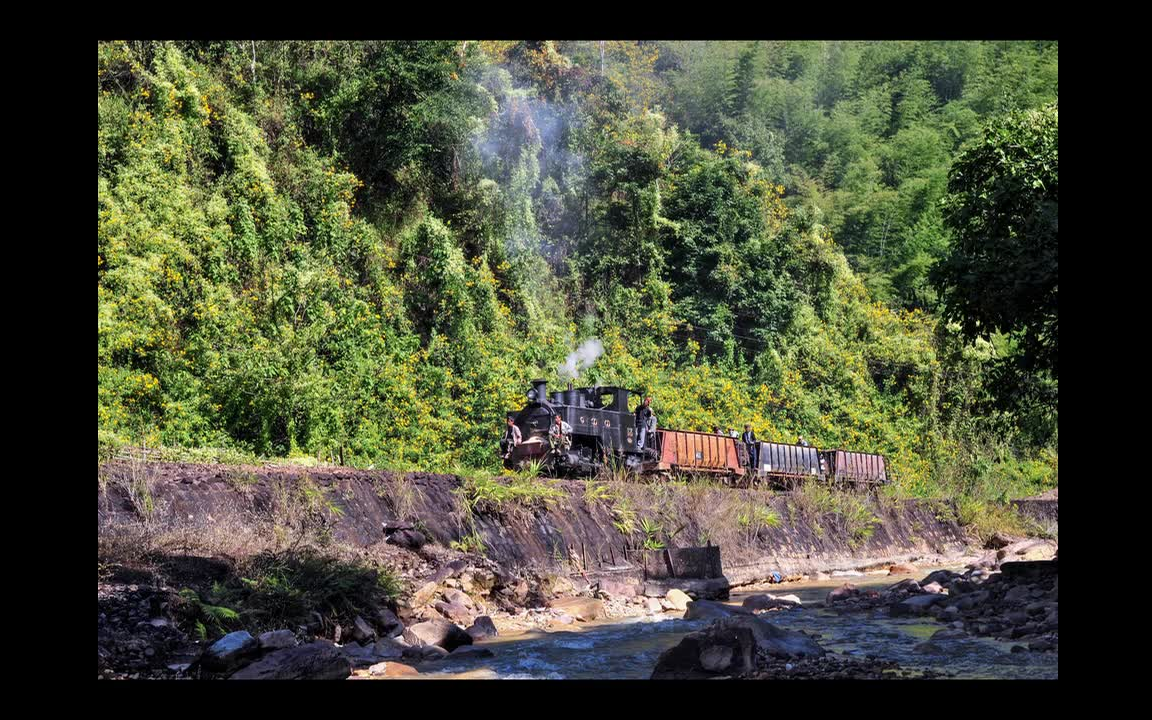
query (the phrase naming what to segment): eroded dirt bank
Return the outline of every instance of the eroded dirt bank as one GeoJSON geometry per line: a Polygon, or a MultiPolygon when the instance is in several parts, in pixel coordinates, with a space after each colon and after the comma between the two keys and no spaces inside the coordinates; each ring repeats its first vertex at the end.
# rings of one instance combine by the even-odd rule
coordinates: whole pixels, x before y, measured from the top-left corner
{"type": "MultiPolygon", "coordinates": [[[[282,467],[242,468],[186,464],[108,465],[102,471],[107,479],[136,474],[152,498],[151,520],[165,527],[197,529],[266,523],[291,490],[307,484],[324,494],[318,509],[336,540],[364,548],[385,541],[385,527],[411,526],[428,540],[446,546],[476,537],[483,543],[485,556],[503,566],[593,572],[635,564],[634,550],[645,537],[640,525],[646,520],[660,526],[660,539],[674,546],[721,545],[725,574],[733,585],[755,582],[778,572],[785,575],[852,568],[919,557],[954,560],[969,551],[969,540],[945,503],[907,501],[890,505],[869,498],[854,524],[835,513],[804,505],[804,499],[790,494],[708,487],[598,483],[575,480],[547,481],[561,492],[555,500],[526,504],[510,501],[499,504],[479,502],[470,513],[465,505],[461,477],[437,474],[282,467]],[[596,497],[588,488],[597,484],[615,497],[596,497]]],[[[125,489],[126,483],[106,480],[99,497],[100,524],[135,521],[141,513],[125,489]]]]}

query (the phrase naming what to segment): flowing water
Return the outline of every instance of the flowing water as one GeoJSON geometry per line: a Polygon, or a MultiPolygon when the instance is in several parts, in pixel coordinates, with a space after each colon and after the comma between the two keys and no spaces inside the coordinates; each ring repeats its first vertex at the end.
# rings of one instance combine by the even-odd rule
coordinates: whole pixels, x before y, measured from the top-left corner
{"type": "MultiPolygon", "coordinates": [[[[679,643],[686,634],[705,628],[710,620],[681,621],[677,613],[583,623],[578,630],[537,631],[487,640],[479,644],[495,652],[492,658],[452,658],[419,667],[423,678],[550,679],[648,679],[661,653],[679,643]]],[[[944,671],[958,678],[1050,679],[1058,678],[1058,655],[1054,653],[1010,653],[1013,643],[987,638],[968,637],[935,641],[943,653],[918,652],[915,648],[947,625],[928,618],[891,618],[866,611],[841,615],[823,608],[771,612],[760,617],[780,626],[821,636],[818,641],[827,651],[859,657],[869,655],[898,662],[904,669],[944,671]]],[[[794,593],[806,603],[824,599],[829,590],[847,581],[859,587],[880,588],[894,583],[892,577],[841,577],[832,582],[792,583],[772,588],[776,594],[794,593]]],[[[730,604],[739,605],[751,592],[733,593],[730,604]]]]}

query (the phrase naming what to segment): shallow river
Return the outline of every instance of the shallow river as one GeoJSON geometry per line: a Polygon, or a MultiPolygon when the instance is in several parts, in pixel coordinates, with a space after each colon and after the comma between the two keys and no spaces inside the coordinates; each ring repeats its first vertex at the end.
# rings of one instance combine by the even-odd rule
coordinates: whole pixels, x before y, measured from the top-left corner
{"type": "MultiPolygon", "coordinates": [[[[487,640],[479,644],[494,651],[495,658],[451,659],[419,667],[423,678],[547,679],[648,679],[661,653],[679,643],[685,635],[708,626],[709,620],[679,620],[679,612],[661,615],[581,623],[578,630],[537,631],[487,640]]],[[[779,626],[821,635],[818,642],[828,651],[861,657],[867,655],[898,662],[904,669],[945,671],[959,678],[1050,679],[1058,678],[1058,655],[1054,653],[1010,653],[1013,643],[976,637],[937,641],[947,654],[925,654],[912,649],[946,626],[931,619],[877,617],[869,612],[840,615],[820,608],[773,612],[760,616],[779,626]]],[[[840,577],[826,582],[789,583],[772,587],[773,594],[796,594],[806,603],[824,599],[829,590],[849,581],[858,587],[881,588],[902,579],[883,576],[840,577]]],[[[765,591],[733,593],[729,604],[739,605],[749,595],[765,591]]]]}

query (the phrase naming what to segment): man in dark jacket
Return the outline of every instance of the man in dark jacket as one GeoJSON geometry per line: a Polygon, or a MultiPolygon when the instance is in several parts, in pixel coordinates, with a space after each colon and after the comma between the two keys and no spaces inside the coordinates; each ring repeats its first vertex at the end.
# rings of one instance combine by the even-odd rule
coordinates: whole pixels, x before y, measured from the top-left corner
{"type": "Polygon", "coordinates": [[[635,423],[638,435],[637,450],[643,450],[646,446],[651,424],[650,419],[653,414],[651,407],[651,396],[645,398],[641,405],[636,409],[635,414],[636,418],[635,423]]]}
{"type": "Polygon", "coordinates": [[[746,423],[741,438],[746,448],[751,471],[756,472],[759,467],[758,460],[758,442],[754,432],[750,424],[746,423]]]}

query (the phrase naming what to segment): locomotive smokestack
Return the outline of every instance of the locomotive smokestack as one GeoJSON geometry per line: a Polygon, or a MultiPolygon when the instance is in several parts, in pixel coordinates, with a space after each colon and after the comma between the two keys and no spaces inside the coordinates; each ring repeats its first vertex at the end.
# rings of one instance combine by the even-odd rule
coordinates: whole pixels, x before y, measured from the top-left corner
{"type": "Polygon", "coordinates": [[[548,400],[546,380],[542,379],[531,380],[531,384],[536,397],[531,399],[535,402],[547,402],[548,400]]]}

